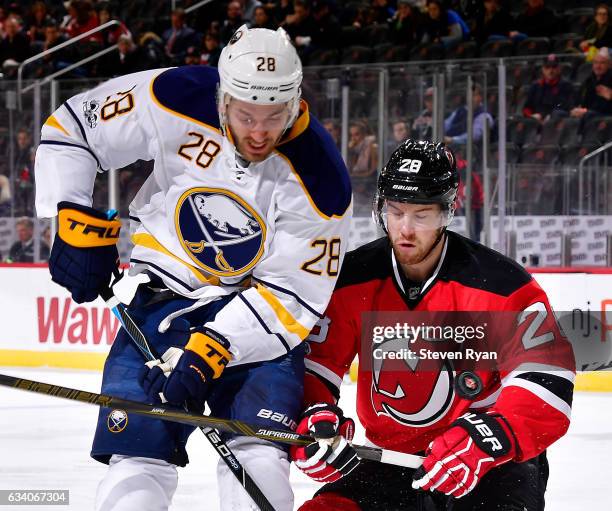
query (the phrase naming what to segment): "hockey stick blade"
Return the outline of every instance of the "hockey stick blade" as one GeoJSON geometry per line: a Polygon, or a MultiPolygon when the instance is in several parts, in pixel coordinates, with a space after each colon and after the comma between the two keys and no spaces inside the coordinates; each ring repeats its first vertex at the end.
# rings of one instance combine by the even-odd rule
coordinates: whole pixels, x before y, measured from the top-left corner
{"type": "MultiPolygon", "coordinates": [[[[273,441],[295,445],[306,445],[315,441],[312,437],[291,432],[264,428],[259,428],[237,420],[225,419],[195,414],[187,412],[174,408],[138,402],[61,386],[0,374],[0,385],[8,387],[108,408],[119,409],[127,413],[132,413],[166,421],[175,422],[196,427],[212,427],[221,431],[273,441]]],[[[360,458],[412,468],[417,468],[422,464],[423,458],[419,456],[383,449],[352,444],[354,448],[360,458]]]]}

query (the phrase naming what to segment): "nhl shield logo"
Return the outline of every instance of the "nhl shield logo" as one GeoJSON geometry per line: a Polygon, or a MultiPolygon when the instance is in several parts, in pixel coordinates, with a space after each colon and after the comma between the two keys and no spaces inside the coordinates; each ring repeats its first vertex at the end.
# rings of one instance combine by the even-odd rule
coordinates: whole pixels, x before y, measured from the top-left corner
{"type": "Polygon", "coordinates": [[[120,433],[126,429],[128,422],[128,416],[126,412],[122,410],[115,409],[110,412],[107,419],[107,426],[109,431],[113,433],[120,433]]]}
{"type": "Polygon", "coordinates": [[[250,270],[262,256],[266,231],[265,223],[250,205],[235,193],[223,189],[205,188],[195,188],[184,193],[178,201],[176,213],[176,227],[179,239],[187,254],[198,266],[211,274],[222,277],[238,275],[250,270]]]}

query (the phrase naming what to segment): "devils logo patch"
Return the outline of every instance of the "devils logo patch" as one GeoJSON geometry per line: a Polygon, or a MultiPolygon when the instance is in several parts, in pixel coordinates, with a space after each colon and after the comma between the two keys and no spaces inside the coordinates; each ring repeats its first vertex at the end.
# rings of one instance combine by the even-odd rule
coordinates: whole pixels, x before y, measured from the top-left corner
{"type": "Polygon", "coordinates": [[[377,414],[387,416],[401,424],[414,427],[425,427],[439,420],[449,411],[455,392],[453,384],[455,373],[451,360],[420,360],[417,347],[422,343],[411,344],[406,338],[394,338],[373,344],[372,357],[372,376],[371,398],[373,407],[377,414]]]}

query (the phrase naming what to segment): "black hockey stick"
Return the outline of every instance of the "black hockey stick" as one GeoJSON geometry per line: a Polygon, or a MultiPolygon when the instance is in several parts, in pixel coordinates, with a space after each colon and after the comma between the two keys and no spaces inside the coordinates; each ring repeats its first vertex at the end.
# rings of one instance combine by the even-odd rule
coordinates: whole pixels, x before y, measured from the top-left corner
{"type": "MultiPolygon", "coordinates": [[[[221,437],[210,426],[199,426],[199,428],[244,489],[261,511],[275,511],[272,505],[255,482],[247,472],[221,437]]],[[[121,324],[143,356],[148,361],[161,358],[150,345],[144,334],[128,313],[127,308],[114,294],[111,287],[101,290],[100,295],[119,320],[121,324]]],[[[185,406],[185,411],[196,410],[193,406],[185,406]]],[[[118,271],[115,275],[117,280],[123,277],[118,271]]]]}
{"type": "MultiPolygon", "coordinates": [[[[209,427],[235,434],[254,437],[266,440],[296,445],[306,445],[315,441],[312,437],[291,432],[257,427],[237,420],[225,419],[192,413],[174,408],[138,402],[46,383],[0,374],[0,385],[46,395],[114,409],[119,409],[125,412],[198,427],[209,427]]],[[[417,468],[422,464],[423,458],[419,456],[373,447],[357,445],[352,445],[360,458],[412,468],[417,468]]]]}

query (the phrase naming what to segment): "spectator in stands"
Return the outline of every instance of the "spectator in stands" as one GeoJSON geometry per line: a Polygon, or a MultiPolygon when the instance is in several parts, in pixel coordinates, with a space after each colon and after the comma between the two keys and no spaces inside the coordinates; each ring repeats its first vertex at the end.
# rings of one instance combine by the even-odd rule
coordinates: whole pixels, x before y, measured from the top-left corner
{"type": "Polygon", "coordinates": [[[349,135],[347,165],[350,175],[354,177],[366,177],[371,175],[375,172],[377,164],[377,147],[373,136],[368,135],[367,126],[361,122],[352,122],[349,127],[349,135]]]}
{"type": "Polygon", "coordinates": [[[39,256],[40,260],[44,262],[48,261],[50,253],[51,245],[51,230],[50,226],[46,226],[41,235],[39,251],[39,256]]]}
{"type": "Polygon", "coordinates": [[[391,138],[386,142],[385,153],[384,157],[386,158],[405,140],[410,137],[410,133],[408,125],[406,121],[402,119],[393,122],[391,126],[391,138]]]}
{"type": "Polygon", "coordinates": [[[5,35],[0,42],[0,63],[4,72],[10,76],[13,76],[18,65],[30,56],[30,43],[27,35],[22,32],[19,20],[16,17],[12,16],[5,21],[4,26],[5,35]]]}
{"type": "Polygon", "coordinates": [[[272,18],[271,14],[267,7],[260,5],[255,8],[251,28],[264,28],[274,30],[276,31],[277,25],[272,18]]]}
{"type": "Polygon", "coordinates": [[[247,24],[251,25],[254,19],[254,14],[257,7],[262,5],[260,1],[256,0],[239,0],[242,7],[242,15],[243,19],[247,24]]]}
{"type": "Polygon", "coordinates": [[[480,45],[490,40],[503,39],[509,37],[514,21],[510,13],[500,4],[500,0],[484,0],[483,5],[484,8],[479,10],[475,22],[475,27],[473,35],[474,38],[480,45]]]}
{"type": "Polygon", "coordinates": [[[568,81],[561,78],[560,64],[555,54],[550,54],[545,60],[542,67],[542,78],[532,84],[529,90],[526,102],[523,111],[523,115],[534,118],[541,122],[545,122],[548,118],[564,117],[568,116],[573,105],[574,95],[573,85],[568,81]]]}
{"type": "Polygon", "coordinates": [[[13,263],[31,263],[34,261],[33,222],[28,217],[23,217],[18,219],[15,225],[15,228],[18,240],[11,246],[9,252],[6,262],[13,263]]]}
{"type": "Polygon", "coordinates": [[[521,33],[529,37],[551,37],[560,31],[559,20],[553,11],[545,6],[545,0],[527,0],[527,5],[524,11],[517,17],[515,26],[517,30],[510,33],[511,37],[521,33]]]}
{"type": "MultiPolygon", "coordinates": [[[[68,17],[64,22],[64,31],[69,38],[73,38],[89,31],[99,26],[99,21],[98,16],[91,3],[87,0],[73,0],[68,8],[68,17]]],[[[98,32],[89,36],[86,40],[96,43],[102,43],[102,34],[98,32]]]]}
{"type": "MultiPolygon", "coordinates": [[[[467,234],[472,240],[479,241],[483,225],[483,216],[484,194],[483,186],[480,177],[476,172],[472,171],[471,188],[471,224],[468,228],[467,234]]],[[[457,168],[460,174],[460,181],[456,201],[457,215],[465,215],[466,203],[466,193],[465,186],[467,171],[467,162],[460,153],[456,153],[457,163],[457,168]]]]}
{"type": "MultiPolygon", "coordinates": [[[[466,105],[456,108],[444,121],[444,130],[445,134],[444,141],[447,144],[465,144],[468,138],[467,129],[467,125],[468,111],[466,105]]],[[[472,89],[473,117],[473,139],[474,143],[479,143],[482,139],[486,123],[489,130],[493,124],[493,117],[484,109],[483,102],[483,96],[481,87],[476,83],[472,89]]]]}
{"type": "Polygon", "coordinates": [[[184,65],[200,65],[201,55],[197,47],[189,47],[187,50],[184,61],[184,65]]]}
{"type": "Polygon", "coordinates": [[[110,77],[121,76],[141,70],[141,58],[136,46],[132,40],[131,35],[124,34],[120,36],[117,43],[118,47],[117,51],[105,55],[99,69],[99,76],[110,77]]]}
{"type": "Polygon", "coordinates": [[[183,9],[177,8],[171,13],[171,27],[164,32],[162,37],[165,44],[165,54],[170,59],[170,63],[175,64],[183,63],[187,51],[189,47],[199,46],[197,38],[196,32],[185,24],[185,13],[183,9]]]}
{"type": "MultiPolygon", "coordinates": [[[[44,57],[31,65],[36,66],[34,73],[35,77],[42,77],[52,73],[57,70],[65,67],[75,60],[74,48],[69,46],[44,57]]],[[[66,35],[61,32],[57,23],[52,20],[45,28],[45,40],[41,43],[34,43],[33,47],[35,52],[38,53],[52,48],[64,42],[68,39],[66,35]]]]}
{"type": "Polygon", "coordinates": [[[405,45],[411,47],[415,45],[421,40],[422,36],[421,30],[422,24],[422,18],[419,11],[412,5],[411,0],[398,0],[397,9],[393,16],[389,21],[389,40],[396,45],[405,45]]]}
{"type": "MultiPolygon", "coordinates": [[[[103,42],[106,47],[110,46],[119,42],[120,37],[124,35],[129,37],[131,41],[132,36],[131,32],[123,22],[119,20],[119,25],[105,30],[103,33],[103,42]]],[[[117,19],[117,17],[111,8],[110,3],[102,3],[98,5],[98,16],[100,25],[102,25],[113,19],[117,19]]],[[[118,73],[119,76],[124,73],[118,73]]]]}
{"type": "Polygon", "coordinates": [[[335,121],[331,120],[325,120],[323,125],[326,130],[331,136],[337,148],[340,149],[341,141],[341,130],[339,125],[335,121]]]}
{"type": "Polygon", "coordinates": [[[200,57],[200,64],[215,67],[217,67],[219,60],[221,52],[220,40],[218,35],[216,33],[209,31],[204,38],[204,47],[200,57]]]}
{"type": "Polygon", "coordinates": [[[11,208],[11,194],[10,181],[8,177],[3,174],[0,174],[0,217],[5,216],[9,216],[11,208]]]}
{"type": "Polygon", "coordinates": [[[54,22],[53,18],[47,13],[47,7],[43,1],[37,1],[31,6],[30,13],[26,16],[28,28],[27,33],[31,41],[39,41],[41,42],[45,40],[45,29],[47,25],[54,22]]]}
{"type": "Polygon", "coordinates": [[[371,18],[374,23],[381,24],[386,24],[393,18],[396,11],[390,3],[389,0],[372,0],[371,4],[372,4],[371,10],[372,14],[371,18]]]}
{"type": "Polygon", "coordinates": [[[14,188],[16,215],[30,215],[33,211],[33,194],[34,190],[33,171],[33,163],[34,149],[32,146],[32,140],[29,129],[22,128],[17,131],[14,165],[16,182],[14,188]]]}
{"type": "Polygon", "coordinates": [[[600,3],[595,9],[594,21],[585,28],[584,39],[580,44],[580,48],[583,52],[587,52],[591,46],[595,46],[596,48],[607,47],[612,47],[612,25],[610,22],[610,12],[609,7],[604,3],[600,3]]]}
{"type": "Polygon", "coordinates": [[[279,0],[275,1],[269,1],[267,4],[267,8],[270,9],[273,14],[273,17],[277,23],[281,23],[285,21],[289,15],[293,14],[293,4],[292,0],[279,0]]]}
{"type": "Polygon", "coordinates": [[[341,26],[338,20],[332,13],[330,7],[330,0],[313,0],[311,9],[312,17],[315,23],[315,30],[312,36],[312,41],[313,49],[328,49],[337,47],[338,37],[341,32],[341,26]]]}
{"type": "Polygon", "coordinates": [[[354,215],[359,216],[368,215],[371,211],[372,190],[375,186],[376,181],[377,153],[378,148],[373,136],[368,134],[368,128],[366,124],[362,122],[352,122],[349,127],[349,136],[347,160],[347,166],[351,179],[353,189],[354,205],[354,215]]]}
{"type": "Polygon", "coordinates": [[[223,22],[220,32],[220,38],[223,45],[227,45],[232,36],[237,29],[244,24],[243,12],[241,3],[236,0],[228,2],[227,9],[226,18],[223,22]]]}
{"type": "Polygon", "coordinates": [[[0,39],[4,38],[5,33],[4,28],[5,23],[8,17],[5,9],[1,4],[0,7],[0,39]]]}
{"type": "Polygon", "coordinates": [[[469,36],[469,28],[463,19],[454,10],[445,8],[442,0],[427,0],[427,14],[424,24],[424,34],[422,39],[422,43],[427,44],[441,44],[447,49],[452,49],[469,36]]]}
{"type": "Polygon", "coordinates": [[[293,9],[294,13],[286,17],[285,21],[281,24],[286,30],[297,49],[299,55],[303,60],[313,50],[312,41],[313,37],[318,30],[314,19],[311,15],[309,6],[306,0],[294,0],[293,9]]]}
{"type": "Polygon", "coordinates": [[[433,88],[429,87],[425,92],[423,100],[425,108],[421,112],[418,117],[415,118],[412,125],[412,138],[420,140],[432,140],[433,97],[433,88]]]}
{"type": "Polygon", "coordinates": [[[578,94],[577,105],[571,112],[572,117],[582,118],[600,115],[612,115],[612,71],[610,68],[610,56],[608,48],[603,47],[599,49],[592,62],[592,72],[582,85],[578,94]]]}

